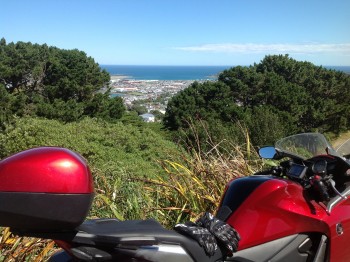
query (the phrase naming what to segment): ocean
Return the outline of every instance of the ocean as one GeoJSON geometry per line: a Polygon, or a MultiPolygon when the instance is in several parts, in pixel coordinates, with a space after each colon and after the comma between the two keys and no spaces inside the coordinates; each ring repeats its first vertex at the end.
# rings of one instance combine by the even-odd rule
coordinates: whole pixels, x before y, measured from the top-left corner
{"type": "MultiPolygon", "coordinates": [[[[231,66],[158,66],[124,65],[102,65],[100,66],[112,75],[118,75],[123,76],[129,79],[142,80],[212,80],[217,79],[218,74],[224,70],[233,67],[231,66]]],[[[325,66],[325,68],[332,69],[345,72],[345,73],[350,74],[350,66],[325,66]]]]}
{"type": "Polygon", "coordinates": [[[210,80],[217,79],[218,74],[224,70],[230,68],[230,66],[152,66],[130,65],[102,65],[100,66],[112,75],[119,75],[124,76],[129,79],[142,80],[210,80]]]}

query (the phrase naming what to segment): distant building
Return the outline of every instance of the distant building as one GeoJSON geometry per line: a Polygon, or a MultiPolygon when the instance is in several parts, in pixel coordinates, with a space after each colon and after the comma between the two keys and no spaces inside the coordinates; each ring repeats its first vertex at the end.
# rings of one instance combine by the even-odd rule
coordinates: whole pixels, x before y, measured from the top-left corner
{"type": "Polygon", "coordinates": [[[155,122],[155,117],[154,115],[149,113],[146,113],[139,116],[143,119],[144,122],[155,122]]]}

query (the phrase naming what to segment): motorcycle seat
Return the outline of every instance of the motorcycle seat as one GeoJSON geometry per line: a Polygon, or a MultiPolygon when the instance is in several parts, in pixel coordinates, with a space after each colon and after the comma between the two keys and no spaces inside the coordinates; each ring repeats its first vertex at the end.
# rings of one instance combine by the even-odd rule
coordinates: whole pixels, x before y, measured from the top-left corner
{"type": "Polygon", "coordinates": [[[155,246],[163,244],[174,245],[180,245],[189,255],[195,261],[211,262],[214,261],[222,260],[223,258],[224,251],[219,248],[218,249],[213,256],[208,256],[200,245],[194,240],[186,236],[180,234],[175,231],[166,229],[159,223],[155,220],[151,219],[145,220],[136,220],[120,221],[116,219],[96,219],[85,221],[82,225],[77,228],[78,232],[75,236],[72,242],[79,245],[86,245],[98,247],[112,247],[116,250],[135,250],[140,247],[149,246],[155,246]]]}

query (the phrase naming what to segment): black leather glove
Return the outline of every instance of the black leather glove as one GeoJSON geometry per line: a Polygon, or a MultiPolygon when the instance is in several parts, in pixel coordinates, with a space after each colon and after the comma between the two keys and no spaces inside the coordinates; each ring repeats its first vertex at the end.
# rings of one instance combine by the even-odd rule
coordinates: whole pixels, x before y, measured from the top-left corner
{"type": "Polygon", "coordinates": [[[187,222],[184,224],[179,224],[175,225],[174,229],[178,232],[185,235],[190,237],[198,242],[201,247],[203,247],[206,253],[211,256],[214,254],[218,247],[217,244],[215,237],[206,228],[198,226],[197,224],[191,222],[187,222]]]}
{"type": "Polygon", "coordinates": [[[230,256],[232,253],[237,251],[238,247],[238,243],[240,239],[240,235],[239,234],[236,230],[226,223],[216,218],[211,214],[207,212],[202,216],[202,217],[197,220],[196,224],[200,226],[208,229],[210,233],[211,233],[216,237],[218,241],[224,245],[229,252],[230,256]]]}

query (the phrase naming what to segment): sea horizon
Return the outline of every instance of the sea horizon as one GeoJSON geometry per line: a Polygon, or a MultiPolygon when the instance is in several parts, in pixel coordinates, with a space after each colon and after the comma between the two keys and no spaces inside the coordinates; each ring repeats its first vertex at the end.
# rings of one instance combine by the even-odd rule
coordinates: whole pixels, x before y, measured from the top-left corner
{"type": "MultiPolygon", "coordinates": [[[[102,69],[104,69],[112,76],[121,76],[124,78],[132,80],[195,80],[216,80],[219,74],[226,69],[230,68],[235,67],[235,65],[229,66],[205,66],[201,65],[197,66],[191,65],[186,65],[182,66],[178,65],[100,65],[102,69]]],[[[350,66],[321,66],[327,69],[332,69],[337,71],[341,71],[345,73],[350,74],[350,66]]]]}
{"type": "Polygon", "coordinates": [[[218,74],[225,70],[234,66],[193,66],[185,65],[187,66],[168,65],[170,66],[158,65],[100,65],[102,69],[104,69],[109,72],[111,76],[123,76],[123,78],[137,80],[213,80],[217,79],[218,74]]]}

